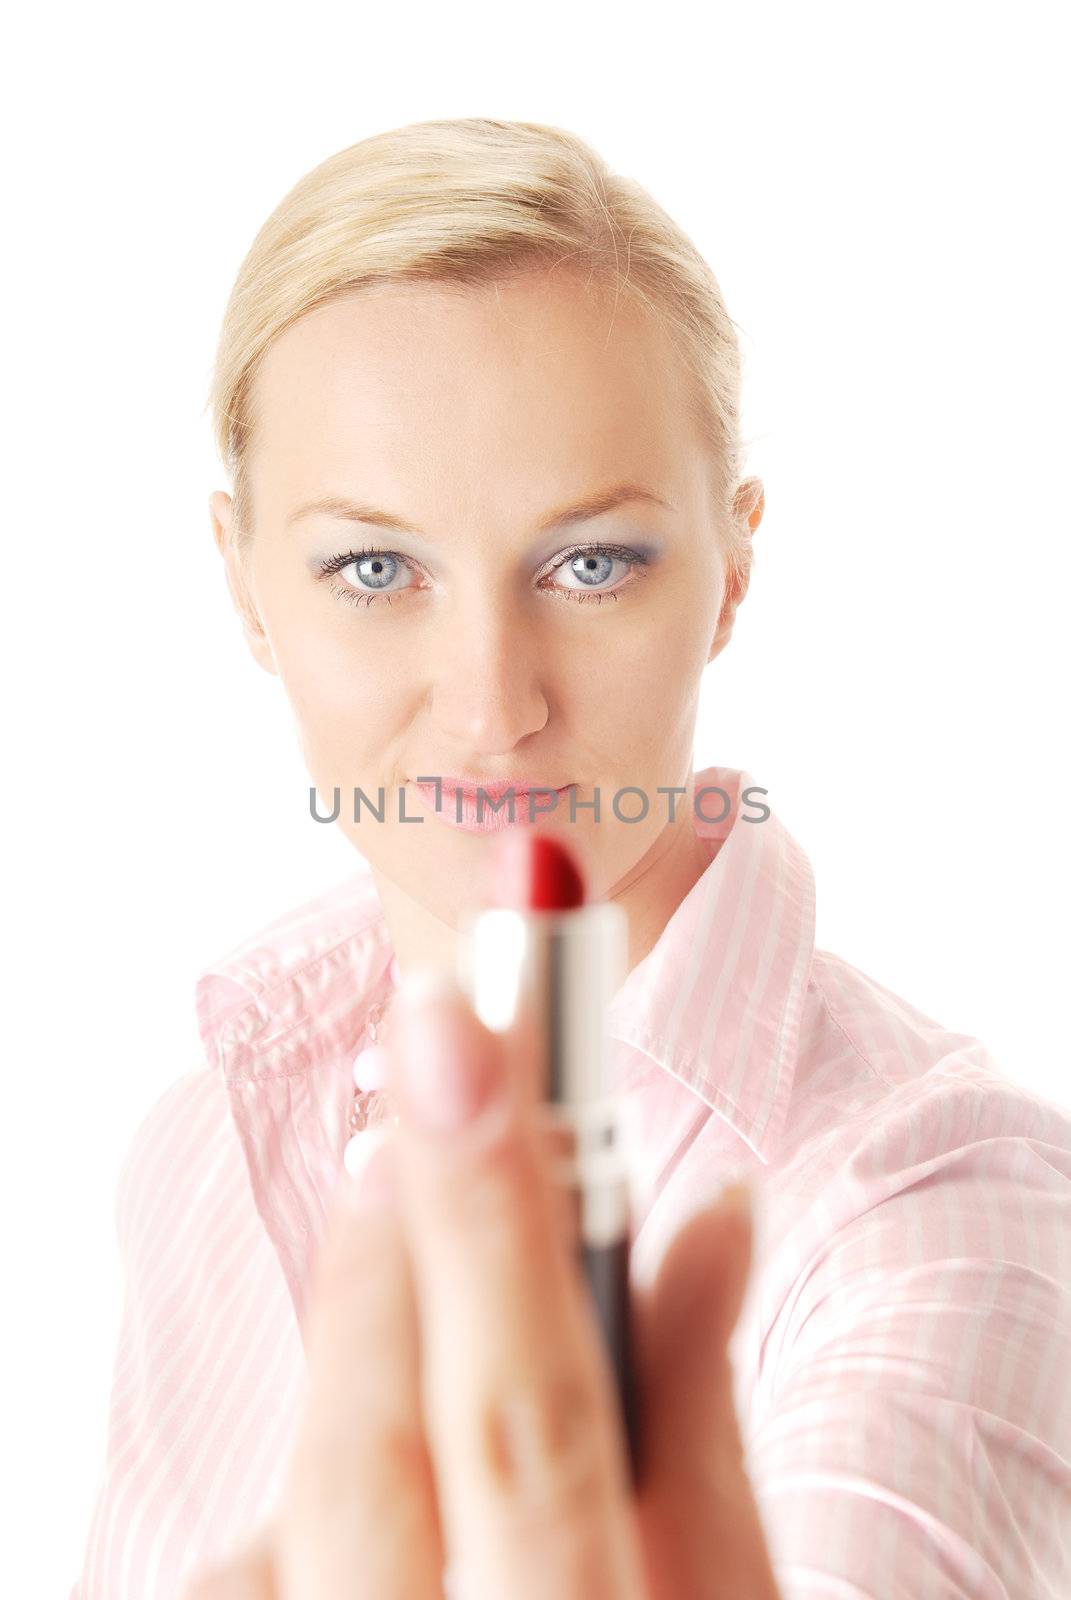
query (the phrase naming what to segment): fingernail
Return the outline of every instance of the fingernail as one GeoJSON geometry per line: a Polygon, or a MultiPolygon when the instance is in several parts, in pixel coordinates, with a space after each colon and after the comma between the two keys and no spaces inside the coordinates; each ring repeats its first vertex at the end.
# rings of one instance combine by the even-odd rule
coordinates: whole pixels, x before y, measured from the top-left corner
{"type": "Polygon", "coordinates": [[[389,1050],[394,1072],[398,1072],[405,1111],[428,1130],[438,1132],[458,1131],[475,1120],[495,1096],[497,1077],[494,1062],[484,1053],[467,1051],[452,1018],[442,1007],[443,1000],[468,1002],[458,984],[439,968],[423,967],[406,976],[399,990],[389,1050]]]}
{"type": "Polygon", "coordinates": [[[349,1142],[344,1155],[345,1171],[340,1183],[341,1199],[348,1210],[362,1212],[387,1204],[393,1193],[393,1162],[390,1144],[392,1130],[388,1127],[374,1127],[367,1129],[349,1142]]]}
{"type": "Polygon", "coordinates": [[[444,1600],[472,1600],[473,1592],[470,1584],[466,1581],[463,1569],[455,1557],[444,1567],[441,1579],[444,1600]]]}
{"type": "Polygon", "coordinates": [[[727,1214],[739,1217],[748,1222],[752,1221],[753,1211],[751,1185],[744,1183],[736,1183],[728,1186],[723,1190],[718,1202],[718,1208],[727,1214]]]}

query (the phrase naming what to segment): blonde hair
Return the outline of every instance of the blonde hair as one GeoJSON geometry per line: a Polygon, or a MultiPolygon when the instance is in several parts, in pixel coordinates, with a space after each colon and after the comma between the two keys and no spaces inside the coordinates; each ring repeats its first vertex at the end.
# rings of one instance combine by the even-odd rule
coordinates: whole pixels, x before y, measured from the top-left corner
{"type": "Polygon", "coordinates": [[[741,357],[736,333],[712,270],[685,233],[637,182],[614,173],[597,153],[576,135],[552,125],[476,117],[415,123],[371,136],[331,156],[298,181],[260,228],[238,272],[223,317],[209,398],[218,450],[233,479],[234,519],[241,539],[252,524],[247,462],[254,423],[253,380],[267,348],[285,329],[318,305],[368,285],[422,281],[480,286],[523,270],[576,259],[598,281],[632,296],[661,323],[691,378],[691,412],[701,438],[710,448],[716,488],[715,519],[725,541],[730,577],[746,582],[751,563],[751,531],[732,506],[744,453],[740,435],[741,357]]]}

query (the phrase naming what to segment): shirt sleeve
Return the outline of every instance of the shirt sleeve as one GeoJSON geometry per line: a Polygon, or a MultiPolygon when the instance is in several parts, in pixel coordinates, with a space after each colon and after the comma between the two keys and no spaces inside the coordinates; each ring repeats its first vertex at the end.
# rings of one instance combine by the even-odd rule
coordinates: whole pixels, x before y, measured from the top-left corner
{"type": "Polygon", "coordinates": [[[176,1600],[195,1572],[251,1537],[275,1494],[302,1361],[300,1336],[276,1256],[260,1221],[223,1083],[203,1067],[180,1078],[157,1101],[136,1131],[117,1182],[116,1215],[122,1290],[119,1342],[113,1369],[103,1466],[93,1505],[82,1569],[68,1600],[176,1600]]]}
{"type": "Polygon", "coordinates": [[[749,1468],[784,1600],[1067,1600],[1071,1586],[1071,1148],[1023,1136],[981,1139],[907,1175],[910,1182],[840,1228],[810,1264],[789,1313],[793,1328],[777,1364],[769,1402],[748,1443],[749,1468]]]}

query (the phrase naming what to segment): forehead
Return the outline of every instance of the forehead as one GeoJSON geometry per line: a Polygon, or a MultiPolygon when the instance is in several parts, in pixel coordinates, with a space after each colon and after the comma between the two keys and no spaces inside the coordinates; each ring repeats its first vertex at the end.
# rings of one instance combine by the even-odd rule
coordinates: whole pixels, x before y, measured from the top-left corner
{"type": "Polygon", "coordinates": [[[264,357],[252,388],[254,454],[273,472],[289,464],[304,473],[402,459],[457,472],[474,453],[483,471],[510,470],[535,457],[568,471],[617,470],[627,455],[629,470],[664,468],[685,434],[685,384],[682,367],[657,319],[627,294],[580,274],[559,269],[528,272],[485,286],[390,284],[346,294],[310,311],[278,336],[264,357]]]}

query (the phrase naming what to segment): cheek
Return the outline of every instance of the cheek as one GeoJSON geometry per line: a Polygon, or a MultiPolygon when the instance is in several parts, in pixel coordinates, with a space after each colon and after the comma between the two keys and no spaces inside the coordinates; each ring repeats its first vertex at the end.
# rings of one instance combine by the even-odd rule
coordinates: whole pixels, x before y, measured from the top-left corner
{"type": "Polygon", "coordinates": [[[707,607],[701,606],[695,593],[675,593],[661,596],[657,605],[636,604],[630,616],[622,610],[619,625],[607,630],[600,649],[590,657],[590,671],[573,679],[601,710],[607,722],[615,722],[624,746],[658,747],[660,727],[672,738],[681,720],[693,715],[698,691],[713,634],[707,607]]]}
{"type": "Polygon", "coordinates": [[[382,630],[361,629],[362,617],[326,620],[321,611],[306,619],[292,617],[272,637],[280,680],[301,730],[302,743],[312,759],[339,758],[344,762],[335,781],[348,781],[346,775],[377,751],[396,729],[404,704],[404,677],[395,653],[383,648],[382,630]]]}

